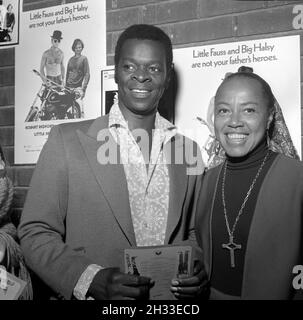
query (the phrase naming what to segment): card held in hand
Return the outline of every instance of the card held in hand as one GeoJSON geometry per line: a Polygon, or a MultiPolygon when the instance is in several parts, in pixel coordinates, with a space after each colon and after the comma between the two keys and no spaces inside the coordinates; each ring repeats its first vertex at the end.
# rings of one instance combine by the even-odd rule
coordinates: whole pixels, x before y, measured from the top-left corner
{"type": "Polygon", "coordinates": [[[0,300],[17,300],[23,291],[26,285],[27,285],[26,282],[6,271],[4,267],[0,266],[0,300]]]}
{"type": "Polygon", "coordinates": [[[191,276],[193,272],[192,251],[193,251],[191,246],[181,246],[170,245],[166,246],[136,247],[133,248],[125,249],[124,253],[125,271],[128,274],[132,274],[150,277],[151,279],[155,281],[155,285],[150,289],[150,299],[155,300],[174,300],[175,298],[174,294],[170,291],[172,279],[178,278],[180,275],[191,276]]]}

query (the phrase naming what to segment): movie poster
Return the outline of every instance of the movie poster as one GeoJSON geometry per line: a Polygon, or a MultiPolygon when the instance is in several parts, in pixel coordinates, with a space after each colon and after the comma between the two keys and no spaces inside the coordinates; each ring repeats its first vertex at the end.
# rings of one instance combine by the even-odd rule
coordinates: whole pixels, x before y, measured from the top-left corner
{"type": "Polygon", "coordinates": [[[20,4],[20,0],[3,0],[0,6],[0,48],[18,44],[19,40],[19,20],[20,4]]]}
{"type": "Polygon", "coordinates": [[[115,98],[117,98],[118,91],[117,88],[117,84],[115,83],[114,74],[114,66],[105,69],[101,71],[101,85],[102,83],[101,92],[102,96],[101,101],[101,110],[102,108],[101,114],[104,115],[109,113],[110,109],[114,102],[115,98]]]}
{"type": "MultiPolygon", "coordinates": [[[[180,132],[194,140],[199,144],[205,164],[207,164],[209,157],[205,148],[213,132],[213,117],[211,100],[227,72],[236,72],[240,66],[249,66],[269,83],[277,100],[281,107],[292,138],[299,155],[301,156],[301,118],[300,85],[300,49],[299,36],[282,37],[220,44],[186,48],[174,49],[174,59],[175,75],[173,80],[177,83],[173,86],[178,91],[174,93],[175,99],[175,122],[180,132]]],[[[102,72],[102,114],[108,113],[114,97],[117,87],[114,81],[114,67],[110,67],[102,72]]]]}
{"type": "Polygon", "coordinates": [[[78,1],[69,3],[20,13],[20,35],[19,44],[15,52],[15,164],[23,164],[36,163],[42,148],[47,139],[51,127],[60,123],[84,120],[101,116],[101,99],[100,90],[101,86],[100,73],[101,67],[106,65],[106,22],[105,1],[78,1]]]}
{"type": "Polygon", "coordinates": [[[182,133],[196,141],[201,147],[203,159],[207,164],[208,156],[205,148],[212,130],[212,106],[211,99],[227,73],[237,71],[240,66],[247,66],[252,67],[254,71],[268,82],[277,100],[281,107],[294,144],[301,157],[301,113],[300,90],[300,37],[296,35],[281,37],[210,45],[176,49],[174,51],[174,60],[178,89],[175,110],[175,123],[182,133]]]}

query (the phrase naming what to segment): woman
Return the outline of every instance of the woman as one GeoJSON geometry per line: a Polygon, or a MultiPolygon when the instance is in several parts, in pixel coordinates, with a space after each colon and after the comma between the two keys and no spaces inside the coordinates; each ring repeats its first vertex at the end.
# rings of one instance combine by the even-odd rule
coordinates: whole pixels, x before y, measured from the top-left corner
{"type": "Polygon", "coordinates": [[[70,88],[79,88],[80,95],[81,115],[82,119],[84,116],[83,103],[83,99],[85,95],[86,89],[90,78],[90,74],[88,61],[87,57],[81,54],[84,47],[83,41],[79,39],[75,39],[72,46],[72,50],[75,52],[74,56],[69,59],[67,67],[66,80],[66,86],[70,88]]]}
{"type": "Polygon", "coordinates": [[[205,175],[199,200],[196,222],[196,231],[198,240],[204,252],[205,267],[211,284],[211,299],[290,299],[294,293],[292,287],[293,267],[301,263],[301,220],[303,201],[303,167],[292,144],[281,110],[272,93],[270,86],[260,77],[252,72],[251,68],[241,67],[239,71],[226,77],[216,92],[214,111],[214,126],[216,138],[220,144],[213,162],[219,165],[209,170],[205,175]]]}
{"type": "Polygon", "coordinates": [[[15,226],[10,221],[9,211],[13,196],[13,185],[6,173],[3,153],[0,145],[0,267],[10,273],[11,273],[25,281],[27,284],[19,299],[25,300],[32,299],[32,287],[30,277],[26,269],[23,257],[19,246],[16,241],[17,239],[17,234],[15,226]]]}
{"type": "Polygon", "coordinates": [[[11,33],[12,33],[15,23],[15,15],[13,11],[13,7],[10,3],[7,7],[6,20],[6,28],[10,34],[11,33]]]}

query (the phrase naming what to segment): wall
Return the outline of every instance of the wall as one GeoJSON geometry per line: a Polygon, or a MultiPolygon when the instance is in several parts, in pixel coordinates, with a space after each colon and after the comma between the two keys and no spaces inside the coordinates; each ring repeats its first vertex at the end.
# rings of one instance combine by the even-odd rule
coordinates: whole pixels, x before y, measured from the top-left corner
{"type": "MultiPolygon", "coordinates": [[[[303,3],[303,1],[241,1],[219,0],[106,0],[107,14],[107,64],[113,64],[113,56],[115,44],[119,33],[126,27],[135,23],[145,23],[156,24],[165,30],[171,37],[174,47],[181,47],[242,40],[249,40],[264,37],[273,37],[298,34],[302,37],[303,29],[295,30],[291,24],[296,14],[292,14],[294,5],[303,3]]],[[[0,49],[0,142],[4,149],[5,154],[10,164],[9,173],[14,182],[15,192],[13,204],[13,219],[17,223],[21,212],[34,166],[14,166],[14,48],[0,49]]],[[[24,0],[24,10],[30,10],[42,7],[76,1],[48,0],[24,0]]],[[[303,47],[301,43],[301,66],[303,54],[303,47]]]]}

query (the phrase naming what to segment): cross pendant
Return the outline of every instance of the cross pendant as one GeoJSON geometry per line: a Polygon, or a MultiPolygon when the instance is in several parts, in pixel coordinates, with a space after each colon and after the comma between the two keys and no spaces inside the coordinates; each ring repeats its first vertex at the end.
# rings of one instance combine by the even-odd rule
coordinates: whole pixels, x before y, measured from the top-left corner
{"type": "Polygon", "coordinates": [[[225,244],[222,244],[222,247],[229,250],[230,252],[231,267],[233,268],[235,267],[235,263],[234,250],[239,249],[241,249],[242,246],[239,244],[234,243],[232,234],[229,238],[229,243],[225,244]]]}

